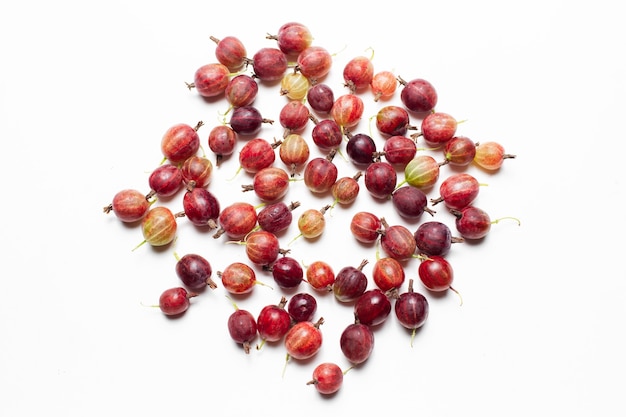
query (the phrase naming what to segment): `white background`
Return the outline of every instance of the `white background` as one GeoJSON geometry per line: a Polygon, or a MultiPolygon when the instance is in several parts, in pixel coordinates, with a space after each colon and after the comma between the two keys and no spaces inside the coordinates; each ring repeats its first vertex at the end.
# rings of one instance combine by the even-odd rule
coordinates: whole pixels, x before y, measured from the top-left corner
{"type": "MultiPolygon", "coordinates": [[[[2,257],[0,317],[0,416],[54,415],[251,415],[385,412],[431,416],[474,415],[624,415],[624,329],[626,282],[622,264],[624,227],[623,127],[625,84],[623,19],[614,2],[531,1],[515,4],[492,1],[353,4],[346,2],[265,2],[110,2],[32,1],[4,3],[0,8],[0,128],[2,144],[2,257]],[[342,92],[341,67],[352,56],[374,53],[375,70],[389,69],[405,78],[427,78],[439,91],[438,109],[465,121],[457,131],[478,141],[496,140],[517,156],[492,175],[471,166],[469,170],[484,184],[476,202],[494,217],[515,216],[522,222],[499,222],[481,244],[454,246],[448,257],[455,269],[455,286],[463,295],[463,306],[453,292],[438,298],[429,293],[430,317],[410,348],[409,337],[392,315],[376,333],[375,351],[367,362],[347,373],[340,393],[326,399],[306,384],[316,363],[332,361],[347,369],[338,344],[339,333],[352,321],[352,310],[327,295],[317,295],[324,339],[322,350],[311,361],[285,363],[285,351],[280,343],[246,354],[227,336],[226,319],[233,309],[222,288],[202,293],[183,317],[172,321],[150,306],[164,289],[179,285],[173,253],[199,252],[219,271],[230,261],[244,259],[244,247],[214,240],[181,219],[175,244],[159,251],[147,246],[131,251],[142,239],[140,228],[126,226],[101,210],[121,188],[147,190],[148,173],[161,162],[160,137],[171,124],[205,122],[200,131],[205,150],[209,128],[227,107],[223,100],[209,103],[185,87],[199,66],[216,60],[210,37],[239,36],[250,52],[275,43],[264,38],[289,20],[307,24],[318,43],[337,55],[327,82],[342,92]]],[[[290,245],[291,254],[305,263],[320,258],[339,268],[375,260],[376,248],[356,244],[347,227],[353,212],[364,208],[400,222],[390,205],[376,202],[363,190],[353,207],[336,207],[327,217],[327,230],[317,242],[300,239],[290,245]]],[[[240,191],[252,178],[244,173],[229,181],[239,165],[234,156],[215,172],[210,187],[224,206],[239,199],[259,203],[253,194],[240,191]]],[[[236,300],[239,306],[255,313],[281,296],[279,287],[257,286],[249,297],[236,300]]],[[[256,104],[265,117],[276,120],[284,100],[273,86],[262,86],[256,104]]],[[[309,194],[302,182],[293,182],[286,200],[299,200],[304,207],[320,208],[330,201],[309,194]]],[[[369,131],[377,105],[364,93],[367,108],[358,130],[369,131]]],[[[259,136],[269,139],[283,134],[278,123],[264,127],[259,136]]],[[[340,175],[353,175],[355,167],[337,157],[340,175]]],[[[407,277],[417,279],[417,258],[406,262],[407,277]]],[[[298,233],[294,226],[280,238],[284,247],[298,233]]],[[[258,279],[272,286],[272,277],[260,270],[258,279]]],[[[453,219],[440,209],[435,217],[447,223],[453,219]]],[[[166,203],[179,210],[179,198],[166,203]]],[[[304,282],[298,290],[311,291],[304,282]]]]}

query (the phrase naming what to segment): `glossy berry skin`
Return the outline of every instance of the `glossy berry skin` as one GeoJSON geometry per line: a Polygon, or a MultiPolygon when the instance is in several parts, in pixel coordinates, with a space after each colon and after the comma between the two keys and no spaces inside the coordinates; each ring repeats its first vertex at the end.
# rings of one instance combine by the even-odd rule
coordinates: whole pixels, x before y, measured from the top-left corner
{"type": "Polygon", "coordinates": [[[285,297],[282,297],[279,303],[275,305],[271,304],[262,308],[258,315],[256,320],[257,326],[257,331],[261,339],[268,342],[278,342],[283,338],[291,326],[291,318],[285,307],[287,301],[285,297]]]}
{"type": "Polygon", "coordinates": [[[353,57],[344,67],[343,72],[343,77],[345,82],[345,86],[353,92],[361,92],[370,87],[374,74],[374,67],[372,62],[368,57],[362,56],[353,57]]]}
{"type": "Polygon", "coordinates": [[[150,208],[150,203],[144,194],[135,189],[125,189],[116,193],[114,196],[111,204],[104,207],[104,212],[109,213],[112,211],[119,220],[125,223],[131,223],[141,221],[147,214],[150,208]]]}
{"type": "Polygon", "coordinates": [[[370,84],[370,88],[374,96],[374,101],[377,102],[382,99],[384,100],[392,97],[397,89],[398,83],[395,74],[390,71],[384,70],[374,74],[372,80],[370,84]]]}
{"type": "Polygon", "coordinates": [[[274,148],[270,142],[264,138],[256,137],[245,142],[241,148],[238,157],[241,168],[246,172],[251,174],[255,174],[262,169],[269,167],[276,161],[276,154],[274,148]]]}
{"type": "Polygon", "coordinates": [[[433,256],[444,256],[450,251],[452,243],[463,241],[459,238],[453,237],[450,228],[444,223],[435,220],[421,223],[414,233],[414,237],[418,251],[424,255],[433,256]]]}
{"type": "Polygon", "coordinates": [[[360,323],[357,321],[348,325],[341,333],[339,342],[341,350],[347,360],[353,364],[360,364],[366,361],[371,356],[375,343],[374,334],[370,326],[360,323]]]}
{"type": "Polygon", "coordinates": [[[306,186],[311,192],[318,194],[329,192],[336,181],[338,176],[338,168],[332,161],[335,154],[332,150],[326,157],[317,157],[309,160],[305,166],[303,174],[303,179],[306,186]]]}
{"type": "Polygon", "coordinates": [[[485,210],[474,206],[468,206],[459,210],[455,209],[449,211],[456,217],[455,223],[456,229],[463,238],[466,239],[476,240],[484,238],[490,231],[492,223],[490,216],[485,210]]]}
{"type": "Polygon", "coordinates": [[[217,286],[211,277],[212,273],[212,267],[208,260],[201,255],[194,253],[187,253],[177,261],[175,268],[176,273],[179,278],[186,287],[194,290],[198,290],[208,286],[214,290],[217,286]]]}
{"type": "Polygon", "coordinates": [[[263,118],[259,110],[255,107],[251,105],[246,106],[242,106],[234,108],[231,114],[230,121],[229,119],[230,126],[238,135],[247,136],[257,135],[260,131],[264,122],[272,125],[273,121],[263,118]]]}
{"type": "Polygon", "coordinates": [[[474,158],[474,163],[487,171],[495,171],[500,169],[505,159],[511,159],[517,157],[514,155],[505,153],[505,149],[500,143],[490,141],[476,144],[476,152],[474,158]]]}
{"type": "Polygon", "coordinates": [[[194,297],[198,294],[188,292],[185,288],[179,287],[175,287],[163,291],[159,299],[159,308],[166,316],[177,316],[182,314],[187,311],[190,306],[190,298],[194,297]]]}
{"type": "Polygon", "coordinates": [[[445,143],[443,150],[445,161],[452,166],[465,167],[469,165],[473,162],[476,152],[476,144],[469,138],[465,136],[455,136],[445,143]]]}
{"type": "Polygon", "coordinates": [[[193,187],[205,187],[209,185],[212,179],[213,165],[210,160],[203,156],[193,155],[185,160],[181,166],[180,169],[185,184],[189,184],[193,182],[193,187]]]}
{"type": "Polygon", "coordinates": [[[148,180],[151,191],[153,191],[157,197],[164,198],[171,197],[177,193],[183,186],[183,176],[179,166],[165,163],[154,169],[150,175],[148,180]]]}
{"type": "Polygon", "coordinates": [[[395,316],[400,324],[407,329],[412,330],[414,336],[416,330],[424,325],[427,320],[429,313],[429,305],[428,301],[424,295],[418,292],[415,292],[413,286],[413,279],[410,279],[407,291],[399,295],[394,304],[394,310],[395,316]]]}
{"type": "Polygon", "coordinates": [[[218,218],[218,222],[219,228],[213,236],[215,238],[219,238],[222,234],[226,234],[227,237],[232,240],[239,240],[252,231],[257,224],[257,213],[255,208],[252,204],[245,202],[235,202],[222,209],[218,218]]]}
{"type": "Polygon", "coordinates": [[[331,188],[331,193],[336,203],[343,205],[348,205],[353,203],[359,195],[360,187],[358,180],[362,174],[359,170],[353,177],[343,177],[338,179],[331,188]]]}
{"type": "Polygon", "coordinates": [[[230,126],[224,125],[217,125],[211,129],[208,138],[208,145],[210,149],[216,156],[216,165],[219,166],[224,157],[232,155],[235,150],[237,139],[237,134],[230,126]]]}
{"type": "Polygon", "coordinates": [[[162,206],[157,206],[152,208],[151,208],[142,220],[141,225],[143,235],[146,242],[155,247],[164,246],[169,244],[174,240],[177,230],[177,226],[176,217],[169,208],[162,206]]]}
{"type": "Polygon", "coordinates": [[[380,239],[380,245],[386,255],[395,259],[402,261],[409,259],[415,254],[416,244],[413,234],[408,228],[400,224],[394,225],[385,225],[383,230],[379,232],[381,234],[380,239]]]}
{"type": "Polygon", "coordinates": [[[301,360],[307,359],[312,357],[319,352],[322,345],[323,339],[322,333],[319,327],[325,321],[321,318],[316,322],[304,321],[295,323],[289,330],[285,336],[284,341],[284,345],[290,358],[301,360]]]}
{"type": "Polygon", "coordinates": [[[308,27],[303,24],[296,22],[289,22],[282,25],[275,36],[268,36],[267,39],[276,39],[278,48],[285,54],[290,55],[297,55],[311,45],[313,38],[312,34],[308,28],[308,27]]]}
{"type": "Polygon", "coordinates": [[[444,145],[455,135],[457,127],[457,123],[456,119],[447,113],[439,112],[434,112],[429,114],[422,120],[421,127],[421,134],[427,145],[432,148],[438,148],[444,145]]]}
{"type": "Polygon", "coordinates": [[[328,395],[336,393],[341,387],[343,383],[344,374],[340,367],[337,364],[328,362],[324,362],[316,366],[313,371],[312,378],[306,385],[314,385],[315,389],[321,394],[328,395]]]}
{"type": "Polygon", "coordinates": [[[424,286],[429,290],[435,292],[442,292],[450,289],[454,278],[454,272],[450,263],[443,256],[430,256],[422,260],[418,268],[418,275],[424,286]]]}
{"type": "Polygon", "coordinates": [[[308,265],[305,272],[305,278],[308,284],[314,289],[320,291],[328,292],[332,291],[332,286],[335,280],[335,274],[333,268],[327,263],[323,261],[317,260],[308,265]]]}
{"type": "Polygon", "coordinates": [[[346,129],[355,127],[361,119],[364,111],[364,104],[361,98],[355,94],[346,94],[338,97],[333,104],[330,113],[330,115],[335,122],[341,127],[344,132],[346,129]]]}
{"type": "Polygon", "coordinates": [[[382,227],[382,222],[380,218],[374,214],[369,212],[361,211],[354,214],[351,220],[350,226],[350,230],[355,239],[360,242],[368,244],[376,242],[381,234],[379,232],[382,227]]]}
{"type": "Polygon", "coordinates": [[[302,74],[298,72],[287,72],[281,80],[280,87],[280,95],[287,97],[290,100],[303,101],[306,97],[312,83],[302,74]]]}
{"type": "Polygon", "coordinates": [[[252,76],[245,74],[239,74],[230,79],[224,91],[225,97],[232,107],[239,107],[253,104],[258,94],[258,83],[252,76]]]}
{"type": "Polygon", "coordinates": [[[350,266],[343,267],[336,275],[333,287],[333,294],[337,300],[343,303],[347,303],[355,301],[366,291],[368,283],[367,277],[362,270],[367,263],[365,259],[358,267],[350,266]]]}
{"type": "Polygon", "coordinates": [[[183,207],[185,215],[195,226],[202,227],[208,227],[212,229],[216,228],[218,224],[218,219],[220,212],[220,205],[215,195],[205,188],[198,187],[194,187],[186,191],[183,197],[183,207]]]}
{"type": "Polygon", "coordinates": [[[299,202],[293,202],[288,205],[281,201],[267,205],[266,205],[257,213],[257,222],[260,228],[269,232],[276,234],[288,229],[293,220],[293,210],[301,205],[299,202]]]}
{"type": "Polygon", "coordinates": [[[317,309],[317,300],[311,294],[305,293],[297,293],[291,297],[287,305],[287,310],[291,318],[295,322],[312,321],[317,309]]]}
{"type": "Polygon", "coordinates": [[[399,78],[399,81],[402,86],[400,97],[403,104],[408,110],[417,113],[423,113],[432,111],[435,107],[438,101],[438,95],[433,85],[425,79],[414,79],[407,82],[399,78]]]}
{"type": "Polygon", "coordinates": [[[428,212],[432,216],[435,212],[428,207],[428,202],[427,195],[419,188],[410,185],[406,185],[398,188],[392,193],[391,197],[392,203],[398,214],[405,219],[415,220],[421,218],[424,212],[428,212]]]}
{"type": "Polygon", "coordinates": [[[311,138],[313,142],[320,150],[328,152],[328,151],[335,150],[343,143],[343,134],[340,126],[332,119],[325,119],[316,123],[311,132],[311,138]]]}
{"type": "Polygon", "coordinates": [[[290,175],[283,169],[278,167],[270,166],[260,170],[254,175],[252,185],[243,186],[243,191],[248,191],[253,190],[259,199],[266,202],[274,202],[280,199],[287,194],[290,181],[290,175]]]}
{"type": "Polygon", "coordinates": [[[332,64],[332,55],[324,48],[320,46],[312,45],[307,48],[298,54],[296,69],[306,77],[314,84],[322,80],[330,71],[332,64]]]}
{"type": "Polygon", "coordinates": [[[372,137],[364,133],[357,133],[359,134],[350,135],[346,147],[346,154],[351,162],[358,166],[363,166],[371,164],[376,157],[377,147],[376,143],[372,137]]]}
{"type": "Polygon", "coordinates": [[[227,292],[233,294],[246,294],[251,292],[257,282],[255,270],[243,262],[234,262],[226,266],[223,271],[218,271],[217,275],[221,279],[222,285],[227,292]]]}
{"type": "Polygon", "coordinates": [[[193,84],[189,84],[189,88],[195,88],[202,97],[211,98],[223,94],[230,80],[230,70],[224,65],[220,63],[211,63],[202,66],[195,71],[193,84]]]}
{"type": "Polygon", "coordinates": [[[258,50],[252,57],[252,65],[255,77],[265,82],[271,82],[278,81],[282,78],[286,71],[288,66],[287,58],[281,50],[276,48],[266,47],[258,50]]]}
{"type": "Polygon", "coordinates": [[[280,244],[278,238],[272,233],[262,230],[256,230],[251,232],[247,235],[245,240],[246,254],[249,260],[256,265],[264,266],[269,265],[276,261],[280,252],[280,244]]]}
{"type": "Polygon", "coordinates": [[[355,318],[361,323],[370,326],[376,326],[381,324],[385,321],[391,312],[392,306],[390,299],[380,288],[375,288],[366,291],[359,297],[355,304],[354,308],[355,318]]]}
{"type": "Polygon", "coordinates": [[[440,165],[431,155],[418,155],[410,161],[408,163],[405,167],[405,181],[409,184],[423,190],[427,190],[433,187],[439,179],[440,171],[440,165]]]}
{"type": "Polygon", "coordinates": [[[236,72],[242,68],[246,62],[247,50],[239,38],[233,36],[229,36],[219,39],[212,36],[209,38],[216,43],[215,54],[217,61],[229,68],[230,72],[236,72]]]}
{"type": "Polygon", "coordinates": [[[326,221],[324,216],[325,212],[330,206],[325,206],[322,210],[314,209],[308,209],[302,212],[297,221],[297,226],[302,236],[308,239],[313,239],[321,236],[325,229],[326,221]]]}
{"type": "Polygon", "coordinates": [[[290,100],[284,104],[279,113],[279,122],[285,130],[285,136],[294,133],[301,133],[305,128],[309,120],[309,109],[302,101],[290,100]]]}
{"type": "Polygon", "coordinates": [[[322,114],[327,114],[331,111],[334,101],[335,101],[334,92],[330,86],[324,83],[318,83],[311,86],[307,92],[306,98],[309,106],[315,111],[322,114]]]}
{"type": "Polygon", "coordinates": [[[411,127],[409,113],[405,108],[394,105],[388,105],[379,109],[379,110],[376,116],[376,126],[378,131],[383,135],[387,137],[394,136],[404,136],[410,127],[411,127]]]}
{"type": "Polygon", "coordinates": [[[395,190],[397,183],[397,174],[395,168],[390,163],[383,161],[375,161],[366,167],[364,178],[365,187],[374,198],[381,199],[388,199],[395,190]]]}
{"type": "Polygon", "coordinates": [[[183,123],[172,126],[166,130],[161,141],[161,150],[165,158],[174,165],[182,164],[188,158],[196,154],[200,147],[200,138],[197,132],[197,128],[203,124],[201,123],[195,128],[183,123]]]}
{"type": "Polygon", "coordinates": [[[449,176],[441,183],[439,189],[440,193],[440,197],[431,200],[432,206],[442,202],[445,204],[447,208],[459,210],[471,204],[479,194],[480,184],[474,176],[466,173],[457,173],[449,176]]]}
{"type": "Polygon", "coordinates": [[[288,256],[282,256],[275,260],[275,261],[269,268],[272,274],[274,280],[279,287],[283,289],[293,289],[298,287],[304,279],[304,270],[297,260],[288,256]]]}
{"type": "Polygon", "coordinates": [[[373,266],[371,275],[374,282],[377,287],[384,292],[400,288],[405,280],[405,271],[403,265],[397,259],[389,257],[383,257],[378,259],[377,259],[373,266]]]}
{"type": "Polygon", "coordinates": [[[308,161],[310,154],[310,150],[306,139],[300,134],[293,133],[287,135],[282,141],[279,148],[279,157],[284,164],[287,165],[291,176],[295,176],[298,170],[308,161]]]}
{"type": "Polygon", "coordinates": [[[232,339],[237,343],[242,345],[245,353],[249,354],[252,342],[255,340],[258,335],[258,328],[255,317],[249,311],[241,309],[237,309],[228,317],[227,324],[227,328],[232,339]]]}
{"type": "Polygon", "coordinates": [[[416,142],[412,139],[401,135],[395,135],[386,139],[384,143],[382,152],[387,162],[400,167],[404,167],[416,156],[417,150],[416,142]]]}

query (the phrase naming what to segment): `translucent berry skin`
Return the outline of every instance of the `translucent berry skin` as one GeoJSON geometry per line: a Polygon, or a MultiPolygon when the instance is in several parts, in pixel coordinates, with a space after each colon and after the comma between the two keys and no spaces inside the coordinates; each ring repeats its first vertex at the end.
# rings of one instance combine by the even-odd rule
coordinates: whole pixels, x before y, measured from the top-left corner
{"type": "Polygon", "coordinates": [[[423,190],[427,190],[433,187],[439,179],[440,171],[440,165],[431,155],[419,155],[409,161],[405,167],[405,179],[408,184],[423,190]]]}
{"type": "Polygon", "coordinates": [[[310,46],[313,40],[313,36],[308,27],[303,24],[296,22],[289,22],[282,25],[279,29],[275,37],[279,48],[283,53],[290,55],[294,55],[298,54],[310,46]]]}
{"type": "Polygon", "coordinates": [[[172,242],[176,236],[177,228],[176,218],[169,208],[162,206],[158,206],[150,209],[143,219],[141,225],[144,238],[146,242],[155,247],[164,246],[172,242]]]}
{"type": "Polygon", "coordinates": [[[258,137],[246,141],[240,149],[238,158],[241,168],[246,172],[254,174],[264,168],[271,166],[274,162],[276,158],[275,150],[274,149],[269,141],[263,138],[258,137]]]}
{"type": "Polygon", "coordinates": [[[422,136],[428,146],[432,148],[438,148],[444,145],[453,137],[456,132],[457,127],[457,123],[456,119],[447,113],[439,112],[432,112],[423,119],[421,125],[421,130],[422,136]]]}
{"type": "Polygon", "coordinates": [[[379,71],[381,72],[375,73],[370,84],[371,91],[374,95],[374,101],[377,102],[382,99],[387,99],[393,96],[397,89],[398,83],[395,74],[390,71],[379,71]]]}
{"type": "Polygon", "coordinates": [[[184,161],[180,168],[184,183],[189,184],[193,182],[193,187],[204,187],[208,186],[212,179],[213,165],[209,159],[203,156],[193,155],[184,161]]]}
{"type": "Polygon", "coordinates": [[[270,264],[277,260],[280,250],[280,246],[278,238],[272,233],[262,230],[255,230],[248,234],[245,240],[246,254],[251,262],[257,265],[265,266],[270,264]]]}
{"type": "Polygon", "coordinates": [[[396,259],[389,257],[380,257],[374,264],[372,268],[372,279],[377,287],[384,292],[399,288],[404,283],[405,277],[405,272],[401,263],[396,259]]]}
{"type": "Polygon", "coordinates": [[[399,215],[406,219],[419,219],[425,211],[429,212],[432,215],[434,211],[428,208],[428,201],[427,196],[423,191],[416,187],[410,185],[406,185],[398,188],[392,193],[391,197],[392,203],[399,215]]]}
{"type": "Polygon", "coordinates": [[[252,105],[254,102],[258,93],[258,85],[255,79],[246,74],[240,74],[230,79],[224,91],[225,96],[229,103],[234,107],[238,107],[252,105]]]}
{"type": "Polygon", "coordinates": [[[208,145],[211,150],[216,156],[216,165],[220,165],[222,158],[233,154],[235,150],[237,139],[237,134],[230,126],[224,125],[218,125],[211,129],[208,138],[208,145]]]}
{"type": "Polygon", "coordinates": [[[374,161],[365,170],[364,182],[366,188],[372,196],[378,199],[388,199],[395,190],[397,182],[397,174],[395,168],[389,163],[385,161],[374,161]]]}
{"type": "Polygon", "coordinates": [[[338,97],[335,101],[331,109],[330,114],[331,116],[343,130],[354,127],[358,124],[362,117],[364,110],[364,104],[361,98],[355,94],[346,94],[338,97]]]}
{"type": "Polygon", "coordinates": [[[340,367],[333,363],[321,363],[315,367],[312,376],[312,380],[306,384],[313,385],[320,394],[327,395],[337,393],[343,384],[344,374],[340,367]]]}
{"type": "Polygon", "coordinates": [[[217,61],[229,68],[229,71],[236,72],[243,67],[246,61],[247,51],[244,45],[239,38],[232,36],[227,36],[219,39],[212,36],[209,38],[216,43],[215,54],[217,61]]]}
{"type": "Polygon", "coordinates": [[[200,138],[196,129],[186,124],[183,123],[174,125],[167,129],[162,138],[161,145],[161,149],[164,157],[169,160],[172,164],[177,165],[182,163],[188,158],[196,154],[200,147],[200,138]]]}
{"type": "Polygon", "coordinates": [[[476,145],[470,138],[463,136],[453,136],[444,146],[443,151],[446,163],[447,163],[453,166],[464,167],[468,166],[473,162],[476,152],[476,145]]]}
{"type": "Polygon", "coordinates": [[[504,147],[499,143],[493,141],[489,141],[476,144],[476,152],[474,158],[474,163],[484,169],[490,171],[496,171],[500,169],[505,159],[515,158],[515,155],[505,153],[504,147]]]}
{"type": "Polygon", "coordinates": [[[332,186],[336,181],[338,176],[338,169],[330,157],[317,157],[309,160],[305,167],[303,175],[303,179],[307,187],[311,192],[319,194],[327,192],[331,190],[332,186]]]}
{"type": "Polygon", "coordinates": [[[121,222],[128,223],[132,223],[142,220],[148,212],[150,208],[150,203],[147,199],[146,196],[137,190],[131,189],[125,189],[116,193],[113,198],[112,203],[108,206],[104,208],[105,213],[112,211],[121,222]]]}
{"type": "Polygon", "coordinates": [[[252,268],[246,264],[241,262],[233,262],[226,267],[223,271],[218,271],[218,275],[220,278],[223,286],[226,291],[232,294],[246,294],[252,291],[257,281],[256,278],[256,274],[252,268]]]}
{"type": "Polygon", "coordinates": [[[296,323],[291,327],[285,336],[284,341],[284,345],[290,358],[301,360],[310,358],[317,354],[322,345],[323,339],[322,333],[318,327],[324,322],[322,318],[315,323],[308,321],[304,321],[296,323]]]}
{"type": "Polygon", "coordinates": [[[376,126],[379,132],[387,137],[392,136],[404,136],[410,127],[410,119],[408,111],[403,107],[392,105],[388,105],[380,108],[376,116],[376,126]]]}
{"type": "Polygon", "coordinates": [[[336,299],[341,302],[346,303],[357,300],[367,289],[368,281],[367,277],[361,269],[365,262],[360,267],[348,266],[344,267],[336,274],[333,286],[333,292],[336,299]]]}
{"type": "Polygon", "coordinates": [[[364,362],[371,356],[375,343],[374,334],[369,326],[361,323],[356,322],[348,325],[342,332],[339,343],[342,351],[347,360],[353,364],[359,364],[364,362]]]}
{"type": "Polygon", "coordinates": [[[262,200],[266,202],[273,202],[278,200],[287,194],[290,181],[290,176],[284,169],[272,166],[261,169],[254,175],[252,188],[253,188],[255,194],[262,200]]]}
{"type": "Polygon", "coordinates": [[[335,276],[333,268],[326,262],[317,260],[307,266],[305,274],[305,278],[308,284],[315,290],[328,292],[332,291],[332,285],[334,284],[335,276]]]}
{"type": "Polygon", "coordinates": [[[218,238],[221,234],[225,233],[230,239],[235,240],[241,239],[251,231],[257,224],[257,213],[255,207],[249,203],[245,202],[235,202],[222,209],[218,218],[219,229],[214,236],[214,238],[218,238]]]}
{"type": "Polygon", "coordinates": [[[223,94],[230,80],[230,70],[224,65],[220,63],[211,63],[202,66],[195,71],[193,86],[201,96],[209,98],[223,94]]]}
{"type": "Polygon", "coordinates": [[[374,67],[372,62],[368,57],[362,56],[358,56],[353,58],[344,66],[343,73],[345,84],[352,92],[360,92],[369,87],[374,75],[374,67]]]}
{"type": "Polygon", "coordinates": [[[332,66],[332,56],[324,47],[312,45],[307,48],[298,54],[297,61],[297,70],[299,71],[312,82],[317,82],[324,78],[329,72],[332,66]]]}
{"type": "Polygon", "coordinates": [[[285,203],[281,201],[264,206],[258,213],[257,218],[257,223],[262,229],[276,234],[285,230],[290,226],[293,220],[293,215],[292,210],[299,206],[299,203],[293,203],[289,206],[285,203]]]}
{"type": "Polygon", "coordinates": [[[328,151],[336,149],[340,146],[343,140],[343,134],[340,126],[332,119],[326,119],[316,123],[311,132],[311,137],[315,145],[322,151],[328,151]]]}
{"type": "Polygon", "coordinates": [[[409,259],[414,255],[416,248],[415,238],[409,229],[402,225],[399,224],[385,227],[381,233],[380,241],[381,247],[387,256],[391,257],[400,261],[409,259]]]}
{"type": "Polygon", "coordinates": [[[230,120],[230,126],[238,135],[249,136],[255,135],[260,132],[263,123],[268,122],[262,116],[259,110],[253,106],[249,105],[247,106],[243,106],[233,109],[230,120]]]}
{"type": "Polygon", "coordinates": [[[354,214],[351,220],[350,226],[350,230],[355,239],[360,242],[368,244],[376,242],[380,235],[379,230],[381,229],[382,225],[381,219],[373,213],[361,211],[354,214]]]}

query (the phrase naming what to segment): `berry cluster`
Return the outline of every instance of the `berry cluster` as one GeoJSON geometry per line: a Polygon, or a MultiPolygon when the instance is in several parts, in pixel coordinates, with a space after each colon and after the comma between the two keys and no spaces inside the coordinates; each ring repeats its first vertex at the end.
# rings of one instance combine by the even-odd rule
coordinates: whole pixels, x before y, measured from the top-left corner
{"type": "MultiPolygon", "coordinates": [[[[333,66],[333,54],[313,43],[312,32],[302,23],[289,22],[265,38],[276,44],[259,49],[251,57],[238,37],[210,38],[214,43],[216,61],[199,67],[187,87],[205,99],[227,101],[224,122],[211,126],[204,142],[199,133],[205,122],[172,124],[161,138],[162,163],[149,174],[148,193],[129,188],[118,192],[104,209],[123,222],[140,227],[144,239],[138,246],[168,247],[177,239],[179,219],[185,218],[197,227],[209,231],[215,244],[241,244],[246,257],[224,265],[213,275],[213,260],[197,253],[176,254],[175,272],[180,284],[162,292],[158,305],[166,316],[182,316],[203,289],[223,287],[235,308],[227,323],[228,335],[249,354],[256,339],[258,350],[267,342],[283,343],[289,361],[313,358],[322,346],[322,317],[317,318],[317,295],[331,294],[341,304],[354,308],[354,322],[348,323],[339,340],[340,351],[354,367],[367,361],[374,347],[374,328],[383,324],[391,314],[413,335],[426,322],[429,312],[428,294],[450,290],[460,295],[452,286],[455,271],[446,256],[454,243],[483,240],[494,223],[487,212],[473,204],[482,184],[465,168],[472,166],[495,174],[506,159],[515,158],[496,142],[477,142],[456,133],[460,120],[435,109],[439,99],[434,85],[420,77],[408,81],[390,71],[375,71],[372,57],[355,56],[343,66],[342,94],[325,81],[333,66]],[[322,259],[303,265],[287,247],[297,238],[314,241],[326,231],[326,213],[336,207],[355,210],[348,228],[353,238],[366,247],[376,247],[376,261],[365,259],[358,265],[346,265],[336,271],[322,259]],[[241,192],[251,192],[257,198],[223,202],[209,189],[217,171],[237,150],[239,170],[248,173],[252,182],[242,185],[241,192]],[[277,303],[265,306],[257,315],[239,307],[232,297],[252,292],[260,271],[270,274],[283,293],[277,303]],[[274,89],[287,100],[274,119],[267,119],[254,103],[260,88],[274,89]],[[362,184],[374,201],[391,206],[406,223],[392,223],[356,202],[362,184]],[[292,187],[330,201],[317,207],[302,207],[299,201],[287,202],[285,197],[292,187]],[[380,104],[374,117],[376,135],[359,128],[366,107],[364,99],[380,104]],[[417,275],[426,292],[418,293],[406,269],[407,260],[419,259],[417,275]],[[260,132],[276,120],[280,126],[280,137],[268,141],[260,132]],[[454,228],[434,217],[441,206],[455,218],[454,228]],[[181,211],[175,211],[158,202],[182,195],[181,211]],[[300,233],[284,247],[280,239],[293,223],[300,233]],[[335,159],[341,155],[353,172],[342,176],[335,159]],[[445,166],[455,167],[451,174],[439,181],[445,166]],[[438,196],[429,198],[428,193],[438,185],[438,196]],[[207,157],[202,144],[206,143],[214,158],[207,157]],[[399,95],[399,105],[388,100],[399,95]],[[311,291],[297,290],[305,283],[311,291]]],[[[336,363],[324,362],[315,367],[311,383],[323,395],[339,390],[345,373],[336,363]]]]}

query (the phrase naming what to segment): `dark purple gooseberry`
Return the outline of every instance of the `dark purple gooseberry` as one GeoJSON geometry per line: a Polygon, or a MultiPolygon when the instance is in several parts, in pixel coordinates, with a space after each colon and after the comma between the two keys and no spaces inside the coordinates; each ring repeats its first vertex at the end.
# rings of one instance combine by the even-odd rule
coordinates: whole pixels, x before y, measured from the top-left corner
{"type": "Polygon", "coordinates": [[[372,137],[363,133],[358,133],[350,136],[346,145],[346,153],[348,157],[354,164],[361,165],[367,165],[372,163],[377,151],[376,144],[372,137]]]}
{"type": "Polygon", "coordinates": [[[316,123],[311,132],[311,137],[314,143],[323,151],[329,151],[333,149],[337,149],[343,142],[343,134],[340,126],[332,119],[325,119],[316,123]]]}
{"type": "Polygon", "coordinates": [[[303,280],[304,276],[304,271],[301,265],[293,257],[284,256],[279,258],[268,268],[271,272],[275,282],[280,287],[284,289],[290,289],[298,287],[303,280]]]}
{"type": "Polygon", "coordinates": [[[230,120],[230,126],[237,134],[249,136],[250,135],[254,135],[261,130],[263,123],[273,124],[273,120],[264,119],[258,109],[253,106],[242,106],[233,109],[230,120]]]}
{"type": "Polygon", "coordinates": [[[418,251],[423,254],[430,256],[444,256],[450,251],[452,243],[456,243],[463,242],[464,238],[453,237],[450,228],[444,223],[437,221],[430,221],[420,224],[414,233],[414,237],[418,251]]]}
{"type": "Polygon", "coordinates": [[[312,85],[307,92],[307,102],[312,109],[317,112],[324,114],[328,114],[332,108],[335,100],[333,91],[328,84],[321,83],[312,85]]]}
{"type": "Polygon", "coordinates": [[[429,208],[427,196],[423,191],[416,187],[410,185],[406,185],[396,189],[391,196],[392,203],[398,214],[404,218],[409,219],[419,219],[425,211],[432,215],[436,212],[429,208]]]}
{"type": "Polygon", "coordinates": [[[310,321],[313,319],[317,309],[317,301],[311,294],[305,293],[297,293],[291,297],[287,305],[287,310],[292,318],[295,322],[310,321]]]}

